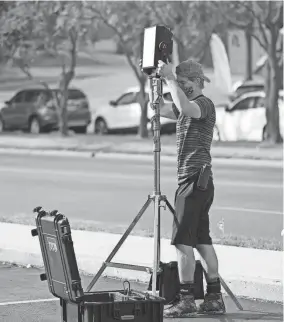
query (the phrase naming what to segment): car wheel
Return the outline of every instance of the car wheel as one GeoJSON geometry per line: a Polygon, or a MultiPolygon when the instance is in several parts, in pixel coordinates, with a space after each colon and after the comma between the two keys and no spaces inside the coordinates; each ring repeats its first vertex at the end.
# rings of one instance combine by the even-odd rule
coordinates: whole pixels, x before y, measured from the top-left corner
{"type": "Polygon", "coordinates": [[[216,141],[221,141],[220,134],[218,127],[215,125],[213,131],[213,140],[216,141]]]}
{"type": "Polygon", "coordinates": [[[32,134],[37,134],[41,133],[41,127],[39,121],[37,117],[33,117],[30,119],[29,126],[29,132],[32,134]]]}
{"type": "Polygon", "coordinates": [[[79,126],[81,127],[77,127],[73,128],[74,132],[78,134],[86,134],[87,132],[87,126],[79,126]]]}
{"type": "Polygon", "coordinates": [[[96,120],[95,125],[95,134],[98,134],[103,135],[108,133],[107,125],[105,121],[106,120],[101,119],[97,119],[99,120],[96,120]]]}
{"type": "Polygon", "coordinates": [[[0,118],[0,133],[4,132],[5,128],[4,130],[4,123],[1,117],[0,118]]]}

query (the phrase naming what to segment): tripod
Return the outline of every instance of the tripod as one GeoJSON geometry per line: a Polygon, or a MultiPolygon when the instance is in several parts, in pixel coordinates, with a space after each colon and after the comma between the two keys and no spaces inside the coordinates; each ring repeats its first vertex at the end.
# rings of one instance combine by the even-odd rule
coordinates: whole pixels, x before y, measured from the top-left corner
{"type": "MultiPolygon", "coordinates": [[[[174,208],[171,205],[166,196],[161,194],[160,187],[160,154],[161,150],[160,135],[160,101],[163,93],[162,86],[162,81],[160,77],[156,75],[149,76],[150,86],[150,98],[151,106],[155,113],[152,119],[153,129],[154,134],[153,139],[154,147],[153,145],[154,159],[154,190],[152,195],[149,195],[147,200],[121,238],[86,289],[88,293],[95,284],[104,271],[106,267],[110,267],[149,272],[147,273],[153,272],[152,277],[152,295],[156,296],[157,294],[156,286],[157,280],[157,273],[159,273],[160,259],[160,220],[161,208],[162,206],[165,210],[167,206],[172,214],[177,225],[179,225],[178,221],[176,217],[174,208]],[[111,262],[111,261],[144,213],[152,201],[154,204],[154,252],[153,269],[148,267],[111,262]]],[[[222,278],[219,275],[221,284],[240,310],[243,310],[243,308],[222,278]]]]}
{"type": "Polygon", "coordinates": [[[89,292],[102,274],[106,267],[114,267],[118,268],[149,272],[153,271],[152,290],[153,295],[156,296],[156,289],[157,273],[159,272],[160,254],[160,212],[162,206],[165,209],[167,205],[175,218],[175,212],[168,200],[166,196],[161,194],[160,187],[160,154],[161,150],[160,137],[160,102],[162,95],[162,80],[157,76],[149,76],[151,91],[150,98],[151,106],[155,112],[152,121],[154,134],[153,138],[154,146],[153,150],[154,154],[154,190],[152,195],[149,195],[147,200],[141,209],[110,254],[87,288],[88,293],[89,292]],[[131,232],[146,210],[152,201],[154,204],[154,254],[153,269],[148,267],[118,263],[110,262],[131,232]]]}

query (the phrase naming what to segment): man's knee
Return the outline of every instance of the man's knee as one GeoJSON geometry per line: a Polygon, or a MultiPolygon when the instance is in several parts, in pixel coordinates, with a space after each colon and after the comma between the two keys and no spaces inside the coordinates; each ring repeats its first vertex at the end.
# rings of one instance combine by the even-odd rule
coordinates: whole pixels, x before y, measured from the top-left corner
{"type": "Polygon", "coordinates": [[[193,248],[190,246],[179,244],[177,245],[175,245],[177,252],[177,257],[179,264],[183,266],[187,266],[194,267],[195,265],[195,258],[193,248]]]}
{"type": "Polygon", "coordinates": [[[179,244],[175,245],[175,246],[179,253],[180,252],[181,254],[188,255],[192,255],[193,251],[193,247],[191,246],[186,245],[182,244],[179,244]]]}

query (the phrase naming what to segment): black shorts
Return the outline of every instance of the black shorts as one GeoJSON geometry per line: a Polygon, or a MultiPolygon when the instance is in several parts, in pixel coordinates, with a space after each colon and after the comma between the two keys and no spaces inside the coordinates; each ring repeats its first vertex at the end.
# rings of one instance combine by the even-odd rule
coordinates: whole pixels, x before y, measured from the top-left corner
{"type": "Polygon", "coordinates": [[[175,211],[178,224],[175,219],[173,222],[173,227],[171,244],[174,245],[181,244],[195,247],[199,244],[212,244],[212,240],[210,236],[209,221],[209,210],[212,204],[214,197],[214,186],[212,177],[210,177],[207,188],[205,191],[198,189],[196,183],[198,177],[194,177],[184,184],[179,185],[175,197],[175,211]]]}

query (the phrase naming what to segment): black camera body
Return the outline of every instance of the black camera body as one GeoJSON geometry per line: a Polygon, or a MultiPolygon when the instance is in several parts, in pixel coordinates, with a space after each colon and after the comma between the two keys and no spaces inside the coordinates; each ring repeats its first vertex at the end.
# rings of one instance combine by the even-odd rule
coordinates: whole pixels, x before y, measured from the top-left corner
{"type": "Polygon", "coordinates": [[[160,60],[166,63],[170,60],[170,56],[172,55],[173,47],[173,40],[172,42],[173,33],[169,29],[164,26],[154,25],[156,26],[149,27],[144,29],[143,53],[142,54],[142,69],[145,74],[151,75],[157,67],[159,59],[160,60]]]}

